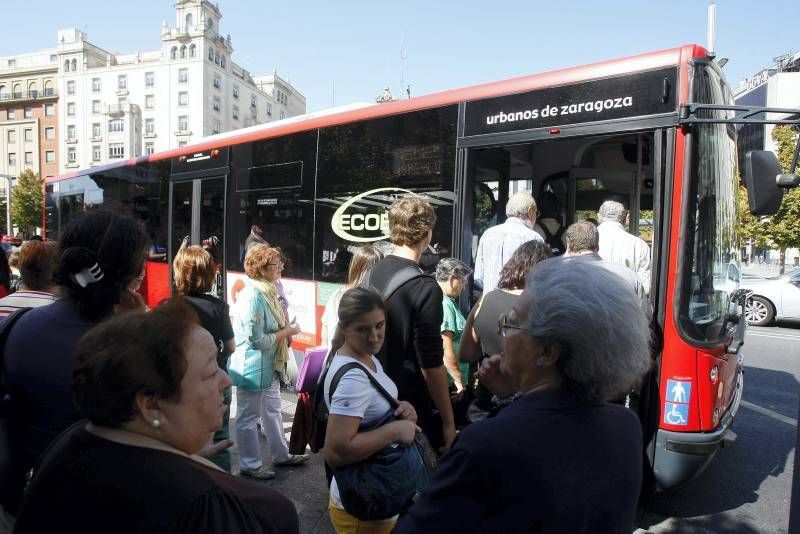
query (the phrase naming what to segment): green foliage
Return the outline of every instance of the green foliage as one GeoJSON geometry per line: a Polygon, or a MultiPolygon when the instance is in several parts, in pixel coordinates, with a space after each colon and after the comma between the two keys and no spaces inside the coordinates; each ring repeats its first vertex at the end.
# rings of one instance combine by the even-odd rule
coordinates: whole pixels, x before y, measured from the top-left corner
{"type": "Polygon", "coordinates": [[[740,237],[744,239],[753,239],[756,245],[763,248],[768,246],[768,238],[766,234],[766,224],[750,213],[746,187],[740,185],[737,193],[736,206],[738,226],[737,232],[740,237]]]}
{"type": "MultiPolygon", "coordinates": [[[[738,228],[740,237],[754,239],[756,244],[761,247],[777,247],[780,251],[781,273],[784,268],[785,251],[787,248],[800,247],[800,188],[792,189],[784,195],[780,208],[773,216],[759,220],[750,213],[747,200],[747,190],[741,186],[737,196],[738,228]]],[[[779,125],[772,130],[772,138],[777,146],[777,156],[784,173],[789,171],[795,150],[798,133],[790,125],[779,125]]]]}
{"type": "Polygon", "coordinates": [[[779,125],[774,128],[771,136],[777,147],[777,156],[784,173],[789,173],[791,165],[796,146],[797,132],[789,125],[779,125]]]}
{"type": "Polygon", "coordinates": [[[16,184],[12,190],[12,204],[11,208],[13,223],[20,228],[25,236],[30,235],[31,229],[41,225],[42,219],[44,198],[43,194],[44,180],[34,173],[30,169],[26,169],[19,177],[16,184]]]}

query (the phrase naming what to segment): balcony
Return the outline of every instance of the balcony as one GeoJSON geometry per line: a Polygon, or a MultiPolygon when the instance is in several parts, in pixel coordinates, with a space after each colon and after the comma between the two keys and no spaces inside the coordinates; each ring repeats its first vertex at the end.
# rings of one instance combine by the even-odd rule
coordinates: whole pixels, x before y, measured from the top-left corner
{"type": "Polygon", "coordinates": [[[7,92],[0,94],[0,102],[25,101],[38,101],[53,100],[57,99],[57,92],[51,88],[45,91],[39,91],[19,92],[13,93],[7,92]]]}
{"type": "Polygon", "coordinates": [[[77,144],[78,141],[77,138],[67,138],[66,140],[66,144],[77,144]]]}
{"type": "Polygon", "coordinates": [[[154,132],[145,132],[144,134],[144,138],[156,138],[157,136],[158,135],[154,132]]]}
{"type": "Polygon", "coordinates": [[[102,136],[93,136],[90,138],[91,142],[102,142],[102,136]]]}
{"type": "Polygon", "coordinates": [[[183,130],[180,129],[176,131],[175,130],[174,135],[179,136],[190,136],[192,135],[192,131],[187,129],[183,130]]]}
{"type": "Polygon", "coordinates": [[[106,106],[106,114],[110,116],[119,117],[123,116],[127,113],[138,114],[139,110],[138,106],[134,104],[114,104],[106,106]]]}
{"type": "Polygon", "coordinates": [[[129,91],[125,88],[121,88],[116,91],[116,95],[119,96],[125,96],[129,95],[129,91]]]}

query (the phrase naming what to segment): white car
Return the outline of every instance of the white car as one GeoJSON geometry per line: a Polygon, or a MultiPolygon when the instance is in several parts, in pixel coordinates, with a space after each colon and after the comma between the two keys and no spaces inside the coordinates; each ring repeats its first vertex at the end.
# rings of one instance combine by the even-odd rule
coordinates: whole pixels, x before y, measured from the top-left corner
{"type": "Polygon", "coordinates": [[[760,279],[742,279],[741,288],[752,290],[753,294],[747,301],[745,309],[745,316],[749,325],[758,326],[764,326],[769,324],[775,319],[800,319],[800,269],[796,269],[774,278],[760,279]]]}

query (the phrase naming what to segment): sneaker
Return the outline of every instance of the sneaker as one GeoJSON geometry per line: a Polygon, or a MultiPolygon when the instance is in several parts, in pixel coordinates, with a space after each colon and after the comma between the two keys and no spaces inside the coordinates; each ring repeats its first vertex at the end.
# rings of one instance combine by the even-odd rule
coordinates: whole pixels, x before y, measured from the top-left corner
{"type": "Polygon", "coordinates": [[[280,467],[300,465],[306,462],[310,459],[310,455],[306,454],[301,454],[299,455],[290,455],[288,459],[284,461],[278,462],[274,462],[272,466],[280,467]]]}
{"type": "Polygon", "coordinates": [[[263,480],[267,480],[275,478],[276,474],[275,472],[265,465],[263,465],[257,469],[246,469],[244,468],[240,469],[240,475],[263,480]]]}

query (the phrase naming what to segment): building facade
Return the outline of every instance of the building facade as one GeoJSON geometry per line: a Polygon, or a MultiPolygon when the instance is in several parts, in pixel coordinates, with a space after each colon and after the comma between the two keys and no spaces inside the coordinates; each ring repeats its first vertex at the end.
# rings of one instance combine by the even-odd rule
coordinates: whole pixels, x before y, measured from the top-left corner
{"type": "MultiPolygon", "coordinates": [[[[58,74],[57,51],[53,49],[0,58],[0,175],[17,176],[27,169],[43,177],[53,176],[59,173],[58,115],[58,74]]],[[[6,180],[0,180],[0,190],[4,191],[6,180]]]]}
{"type": "MultiPolygon", "coordinates": [[[[734,93],[735,105],[786,108],[800,108],[800,53],[779,58],[775,65],[764,69],[752,76],[742,81],[734,93]]],[[[774,125],[743,125],[738,132],[739,141],[738,148],[740,160],[748,150],[767,150],[776,151],[776,147],[771,135],[774,125]]]]}
{"type": "Polygon", "coordinates": [[[59,30],[57,52],[60,139],[62,171],[96,165],[179,147],[210,135],[305,113],[305,99],[295,88],[274,74],[257,78],[232,61],[233,47],[230,35],[222,37],[219,28],[221,14],[217,6],[205,0],[178,0],[175,5],[177,23],[171,27],[165,22],[161,29],[161,48],[155,51],[125,55],[111,53],[89,42],[85,33],[75,29],[59,30]]]}

